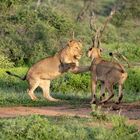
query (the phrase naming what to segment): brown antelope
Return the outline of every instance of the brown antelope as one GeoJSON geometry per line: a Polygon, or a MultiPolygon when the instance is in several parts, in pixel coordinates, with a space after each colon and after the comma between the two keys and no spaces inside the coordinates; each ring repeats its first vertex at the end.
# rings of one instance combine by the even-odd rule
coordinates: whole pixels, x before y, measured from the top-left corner
{"type": "MultiPolygon", "coordinates": [[[[125,81],[127,77],[127,73],[124,68],[121,64],[116,62],[104,60],[101,55],[101,51],[103,51],[100,49],[101,39],[102,34],[106,27],[108,22],[109,22],[115,12],[115,10],[113,10],[107,18],[103,26],[104,27],[96,28],[95,24],[94,27],[95,35],[93,39],[93,45],[88,51],[88,58],[89,56],[92,60],[90,68],[91,74],[91,85],[92,99],[91,103],[96,103],[96,86],[98,81],[102,82],[101,83],[101,91],[100,103],[104,103],[111,99],[114,96],[113,87],[116,84],[118,84],[119,88],[119,96],[116,102],[116,103],[120,103],[121,100],[123,96],[122,89],[124,82],[125,81]],[[102,98],[105,97],[105,89],[107,89],[109,96],[105,99],[102,98]]],[[[92,20],[95,20],[94,13],[91,13],[90,27],[92,28],[92,20]]]]}

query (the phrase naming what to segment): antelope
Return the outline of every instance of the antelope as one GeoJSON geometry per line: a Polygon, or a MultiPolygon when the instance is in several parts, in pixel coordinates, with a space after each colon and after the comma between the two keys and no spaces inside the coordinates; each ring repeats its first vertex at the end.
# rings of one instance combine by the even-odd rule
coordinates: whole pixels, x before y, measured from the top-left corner
{"type": "Polygon", "coordinates": [[[115,13],[115,9],[113,9],[110,14],[105,21],[102,27],[96,28],[98,27],[94,25],[94,29],[93,26],[92,21],[96,21],[95,20],[94,12],[91,12],[90,27],[91,29],[95,31],[95,35],[92,40],[93,41],[93,45],[92,46],[88,51],[88,58],[89,56],[92,60],[90,68],[91,76],[91,86],[92,98],[91,103],[97,104],[96,91],[97,82],[100,81],[101,83],[101,88],[100,95],[101,93],[100,99],[100,103],[105,103],[109,100],[114,96],[113,87],[116,84],[118,84],[119,88],[119,95],[117,100],[116,103],[119,104],[123,97],[123,91],[122,93],[123,85],[124,83],[127,78],[127,73],[124,67],[124,66],[117,62],[105,60],[102,56],[101,53],[102,53],[102,49],[100,47],[102,34],[105,29],[106,28],[108,23],[114,14],[115,13]],[[105,96],[105,90],[107,89],[109,95],[106,99],[105,96]]]}

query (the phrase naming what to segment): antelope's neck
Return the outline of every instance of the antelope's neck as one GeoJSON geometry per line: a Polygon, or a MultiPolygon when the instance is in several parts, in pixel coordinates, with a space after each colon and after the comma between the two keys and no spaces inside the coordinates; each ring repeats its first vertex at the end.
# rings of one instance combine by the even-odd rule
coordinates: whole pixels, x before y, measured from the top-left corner
{"type": "Polygon", "coordinates": [[[97,64],[101,62],[102,60],[102,58],[100,57],[96,58],[95,57],[92,61],[92,64],[97,64]]]}

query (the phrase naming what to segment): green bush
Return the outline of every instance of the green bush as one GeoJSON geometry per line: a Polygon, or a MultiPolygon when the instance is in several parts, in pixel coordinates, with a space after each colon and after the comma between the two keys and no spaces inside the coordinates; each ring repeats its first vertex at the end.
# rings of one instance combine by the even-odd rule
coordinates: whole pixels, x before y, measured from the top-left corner
{"type": "Polygon", "coordinates": [[[74,140],[82,140],[90,138],[90,139],[94,137],[93,134],[88,136],[88,131],[84,128],[82,128],[80,124],[75,122],[74,124],[69,124],[67,121],[66,124],[56,124],[48,120],[47,118],[36,115],[35,116],[31,115],[33,116],[25,117],[21,117],[14,119],[9,119],[8,121],[3,119],[4,120],[0,120],[0,124],[1,128],[0,136],[1,140],[9,139],[10,140],[16,140],[14,139],[21,140],[46,140],[44,139],[51,140],[65,140],[65,139],[69,140],[73,139],[74,140]]]}
{"type": "Polygon", "coordinates": [[[14,66],[14,63],[10,61],[10,59],[3,54],[0,54],[0,68],[10,68],[14,66]]]}
{"type": "MultiPolygon", "coordinates": [[[[88,123],[92,123],[93,121],[86,118],[80,119],[82,118],[64,117],[56,117],[52,118],[36,115],[30,115],[32,116],[24,117],[19,117],[12,119],[0,119],[0,125],[1,129],[0,134],[0,139],[3,140],[7,139],[10,140],[46,140],[44,139],[51,140],[72,140],[70,139],[77,140],[115,140],[113,139],[120,140],[128,139],[131,140],[138,140],[140,135],[139,131],[138,130],[135,126],[130,126],[125,124],[124,120],[119,117],[114,116],[116,124],[114,125],[112,129],[110,129],[106,127],[96,126],[92,126],[88,125],[88,123]]],[[[100,122],[95,122],[98,123],[100,122]]]]}
{"type": "MultiPolygon", "coordinates": [[[[125,83],[124,87],[125,95],[128,96],[132,95],[133,98],[136,99],[139,97],[140,91],[140,85],[139,87],[140,83],[140,72],[139,68],[134,68],[136,69],[129,69],[128,74],[128,78],[125,83]]],[[[130,99],[132,99],[131,97],[130,99]]]]}
{"type": "MultiPolygon", "coordinates": [[[[86,97],[90,95],[91,95],[91,88],[90,77],[90,73],[80,74],[76,74],[68,73],[52,81],[51,86],[51,93],[58,93],[72,95],[80,95],[80,97],[86,97]]],[[[136,100],[140,99],[139,92],[140,94],[140,86],[139,88],[140,82],[140,73],[139,68],[130,68],[132,69],[128,69],[128,77],[124,85],[124,97],[127,97],[127,100],[136,100]]],[[[27,87],[27,82],[23,82],[20,80],[14,77],[12,77],[6,74],[5,71],[7,69],[1,69],[0,79],[0,83],[3,88],[8,88],[6,87],[13,88],[19,92],[20,91],[26,91],[27,87]]],[[[28,70],[28,68],[14,68],[10,69],[7,70],[10,70],[12,72],[22,76],[24,76],[28,70]]],[[[97,89],[97,95],[100,89],[100,86],[98,86],[97,89]]],[[[119,88],[115,88],[115,90],[117,89],[119,88]]],[[[118,94],[117,95],[118,97],[118,94]]]]}
{"type": "MultiPolygon", "coordinates": [[[[62,37],[67,38],[73,30],[75,28],[73,22],[69,19],[60,15],[52,10],[52,9],[45,5],[41,5],[36,11],[36,5],[33,5],[31,1],[31,4],[28,0],[27,3],[22,3],[20,0],[18,4],[14,1],[12,1],[13,5],[9,10],[3,11],[6,9],[2,9],[3,15],[5,15],[1,17],[2,23],[1,21],[0,28],[2,29],[1,32],[0,37],[1,35],[0,44],[0,48],[6,55],[8,57],[18,66],[25,65],[23,64],[28,64],[28,65],[35,62],[40,59],[50,55],[53,55],[57,50],[61,48],[60,45],[60,40],[62,37]]],[[[3,1],[0,5],[1,9],[5,3],[3,1]]]]}
{"type": "Polygon", "coordinates": [[[89,91],[90,79],[89,74],[75,74],[77,75],[73,74],[69,73],[70,74],[65,74],[64,77],[59,78],[54,80],[52,83],[52,91],[54,92],[58,92],[67,93],[74,92],[76,93],[81,92],[86,93],[84,92],[88,93],[89,91]]]}

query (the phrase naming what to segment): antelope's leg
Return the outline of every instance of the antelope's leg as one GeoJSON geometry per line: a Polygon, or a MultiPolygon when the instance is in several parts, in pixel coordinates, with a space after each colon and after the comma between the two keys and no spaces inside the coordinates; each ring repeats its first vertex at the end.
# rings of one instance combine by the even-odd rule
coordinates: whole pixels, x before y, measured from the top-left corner
{"type": "Polygon", "coordinates": [[[92,99],[90,103],[92,104],[96,104],[96,84],[97,82],[96,81],[92,79],[91,84],[91,89],[92,95],[92,99]]]}
{"type": "Polygon", "coordinates": [[[100,97],[100,101],[102,101],[105,97],[105,83],[103,82],[101,82],[101,88],[100,97]]]}
{"type": "Polygon", "coordinates": [[[116,100],[116,104],[119,104],[123,97],[122,86],[122,84],[119,84],[119,96],[117,102],[116,100]]]}
{"type": "Polygon", "coordinates": [[[105,82],[105,85],[109,93],[109,94],[108,98],[105,99],[100,102],[103,103],[104,103],[111,99],[114,95],[113,88],[113,84],[107,82],[106,84],[105,82]]]}

